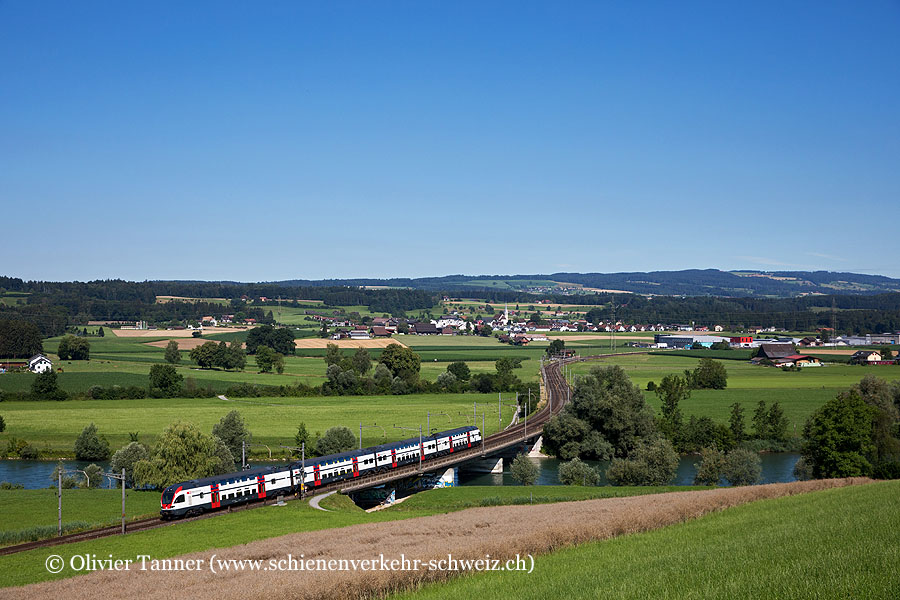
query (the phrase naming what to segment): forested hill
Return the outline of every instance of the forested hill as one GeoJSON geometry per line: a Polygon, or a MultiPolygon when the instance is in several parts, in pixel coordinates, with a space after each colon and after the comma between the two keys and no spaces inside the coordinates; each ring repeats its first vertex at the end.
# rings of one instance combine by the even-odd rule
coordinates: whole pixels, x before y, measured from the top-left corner
{"type": "Polygon", "coordinates": [[[274,282],[284,286],[332,286],[336,285],[405,287],[433,291],[473,290],[490,291],[520,291],[578,287],[631,292],[643,294],[735,297],[790,297],[811,294],[872,294],[900,291],[900,280],[883,276],[822,271],[809,272],[803,271],[722,271],[714,269],[693,270],[611,273],[564,273],[521,275],[486,275],[478,276],[454,275],[438,277],[378,279],[293,280],[274,282]]]}

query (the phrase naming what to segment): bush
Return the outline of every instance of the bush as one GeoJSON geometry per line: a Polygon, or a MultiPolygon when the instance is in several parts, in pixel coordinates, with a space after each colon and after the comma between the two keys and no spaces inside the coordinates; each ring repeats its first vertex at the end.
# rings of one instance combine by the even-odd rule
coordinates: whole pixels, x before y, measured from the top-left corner
{"type": "Polygon", "coordinates": [[[569,461],[560,465],[558,476],[560,482],[564,485],[595,486],[600,484],[600,475],[598,471],[576,457],[569,461]]]}
{"type": "Polygon", "coordinates": [[[519,454],[513,461],[511,465],[511,474],[514,479],[525,486],[532,485],[536,482],[539,474],[538,468],[530,458],[525,454],[519,454]]]}
{"type": "Polygon", "coordinates": [[[39,452],[37,448],[30,444],[26,444],[26,445],[20,448],[18,452],[20,458],[27,460],[37,460],[39,457],[39,452]]]}
{"type": "Polygon", "coordinates": [[[92,422],[87,428],[86,426],[75,442],[74,450],[76,459],[86,461],[104,461],[110,458],[110,450],[108,441],[97,434],[97,426],[92,422]]]}
{"type": "Polygon", "coordinates": [[[761,462],[759,455],[748,450],[738,448],[730,452],[726,457],[722,475],[734,486],[753,485],[761,482],[761,475],[762,471],[761,462]]]}
{"type": "Polygon", "coordinates": [[[701,462],[696,465],[697,471],[693,483],[696,485],[714,486],[719,484],[725,465],[725,454],[721,451],[715,448],[703,448],[700,453],[701,462]]]}
{"type": "Polygon", "coordinates": [[[357,447],[357,438],[349,428],[341,426],[337,426],[328,429],[325,433],[316,443],[315,449],[317,454],[321,456],[348,451],[357,447]]]}
{"type": "Polygon", "coordinates": [[[111,457],[110,468],[113,473],[120,473],[124,467],[125,471],[126,485],[134,485],[134,467],[137,462],[143,460],[148,460],[150,456],[148,449],[142,444],[136,441],[132,441],[127,445],[121,448],[111,457]]]}
{"type": "Polygon", "coordinates": [[[666,485],[673,479],[676,473],[679,459],[672,446],[668,440],[660,438],[650,442],[641,442],[628,457],[623,459],[617,458],[612,461],[607,471],[607,480],[614,485],[630,485],[634,486],[657,485],[666,485]]]}
{"type": "Polygon", "coordinates": [[[15,490],[24,489],[24,485],[19,483],[11,483],[3,480],[0,484],[0,490],[15,490]]]}

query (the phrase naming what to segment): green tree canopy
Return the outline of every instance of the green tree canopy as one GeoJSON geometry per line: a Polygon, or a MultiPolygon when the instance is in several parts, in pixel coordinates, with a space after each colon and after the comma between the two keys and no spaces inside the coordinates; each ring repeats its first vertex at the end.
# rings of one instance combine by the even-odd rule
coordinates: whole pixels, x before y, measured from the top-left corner
{"type": "Polygon", "coordinates": [[[127,486],[134,486],[134,468],[136,463],[142,460],[148,460],[151,456],[146,446],[137,441],[133,441],[116,451],[113,455],[110,462],[110,468],[113,473],[121,473],[122,469],[125,468],[125,480],[127,486]]]}
{"type": "Polygon", "coordinates": [[[222,440],[229,451],[236,461],[242,456],[242,442],[250,443],[252,436],[241,415],[237,410],[232,410],[216,424],[212,427],[212,434],[222,440]]]}
{"type": "Polygon", "coordinates": [[[108,441],[103,437],[98,435],[96,424],[92,423],[84,428],[82,432],[76,440],[74,447],[75,459],[85,461],[104,461],[110,458],[110,450],[108,441]]]}
{"type": "Polygon", "coordinates": [[[593,486],[599,485],[600,481],[600,473],[589,465],[576,457],[571,460],[560,465],[558,475],[559,481],[564,485],[593,486]]]}
{"type": "Polygon", "coordinates": [[[43,347],[40,329],[34,323],[24,320],[14,320],[0,319],[0,357],[7,358],[29,358],[39,353],[43,353],[43,347]]]}
{"type": "Polygon", "coordinates": [[[235,462],[231,453],[220,438],[202,433],[197,427],[190,423],[176,422],[168,427],[163,433],[149,459],[138,461],[134,467],[134,479],[137,486],[149,486],[160,489],[176,482],[222,474],[233,470],[235,462]]]}
{"type": "Polygon", "coordinates": [[[470,378],[471,374],[470,369],[466,362],[462,361],[456,361],[451,363],[447,367],[447,371],[453,374],[456,378],[458,380],[462,382],[467,382],[470,378]]]}
{"type": "Polygon", "coordinates": [[[370,356],[368,350],[362,347],[359,347],[352,357],[351,362],[352,369],[356,372],[356,374],[362,377],[366,375],[372,368],[372,361],[370,356]]]}
{"type": "Polygon", "coordinates": [[[177,372],[175,367],[170,364],[155,364],[150,367],[149,378],[149,385],[151,390],[157,389],[161,391],[166,395],[170,397],[176,396],[180,391],[183,380],[183,376],[177,372]]]}
{"type": "Polygon", "coordinates": [[[539,473],[538,468],[530,458],[525,454],[518,454],[512,462],[510,469],[513,479],[526,486],[533,485],[537,480],[539,473]]]}
{"type": "Polygon", "coordinates": [[[57,352],[60,360],[89,360],[90,354],[90,345],[87,339],[71,335],[66,335],[60,340],[57,352]]]}
{"type": "Polygon", "coordinates": [[[801,453],[815,478],[851,477],[868,475],[872,469],[872,460],[876,452],[874,440],[875,422],[878,411],[863,401],[856,390],[839,395],[825,404],[812,414],[804,428],[805,442],[801,453]]]}
{"type": "Polygon", "coordinates": [[[616,458],[610,464],[607,471],[607,480],[614,485],[666,485],[674,478],[677,471],[678,457],[669,441],[663,437],[652,440],[642,441],[627,458],[616,458]]]}
{"type": "Polygon", "coordinates": [[[166,361],[171,364],[178,364],[181,360],[181,355],[179,345],[177,340],[170,340],[167,345],[165,351],[164,357],[166,361]]]}
{"type": "Polygon", "coordinates": [[[339,453],[351,450],[357,447],[357,438],[349,428],[341,426],[330,427],[321,438],[316,442],[316,453],[320,456],[339,453]]]}
{"type": "Polygon", "coordinates": [[[413,384],[418,380],[421,363],[419,355],[409,348],[404,347],[395,343],[391,343],[382,352],[379,358],[378,362],[386,366],[394,377],[400,377],[408,383],[413,384]]]}

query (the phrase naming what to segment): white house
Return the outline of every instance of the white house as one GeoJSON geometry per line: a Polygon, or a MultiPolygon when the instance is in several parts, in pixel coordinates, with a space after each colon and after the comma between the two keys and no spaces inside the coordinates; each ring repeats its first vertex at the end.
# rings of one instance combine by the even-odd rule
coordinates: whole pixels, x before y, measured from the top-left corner
{"type": "Polygon", "coordinates": [[[29,360],[29,370],[34,373],[43,373],[52,370],[52,361],[42,354],[37,354],[29,360]]]}

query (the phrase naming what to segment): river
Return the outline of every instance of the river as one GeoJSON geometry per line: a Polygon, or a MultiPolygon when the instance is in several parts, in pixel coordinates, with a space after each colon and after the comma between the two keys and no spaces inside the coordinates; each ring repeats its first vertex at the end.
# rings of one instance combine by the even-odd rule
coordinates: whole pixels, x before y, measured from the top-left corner
{"type": "MultiPolygon", "coordinates": [[[[0,460],[0,481],[23,484],[26,489],[46,488],[52,484],[50,477],[57,463],[53,461],[0,460]]],[[[794,480],[792,470],[800,455],[796,453],[761,453],[763,483],[789,482],[794,480]]],[[[459,479],[460,485],[516,485],[509,472],[509,461],[505,461],[504,474],[461,473],[459,479]]],[[[537,485],[559,485],[558,470],[561,460],[550,458],[534,458],[540,472],[537,485]]],[[[696,471],[695,465],[699,460],[699,456],[689,455],[680,459],[674,485],[691,485],[696,471]]],[[[84,469],[90,462],[69,460],[63,462],[67,470],[84,469]]],[[[109,464],[104,462],[99,464],[104,470],[108,470],[109,464]]],[[[256,466],[274,463],[250,463],[256,466]]],[[[77,472],[73,475],[77,478],[84,476],[77,472]]],[[[109,480],[105,480],[104,487],[109,486],[109,480]]],[[[600,463],[587,461],[595,466],[600,463]]]]}

